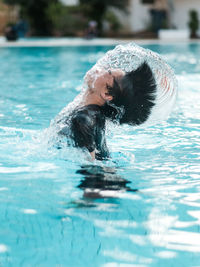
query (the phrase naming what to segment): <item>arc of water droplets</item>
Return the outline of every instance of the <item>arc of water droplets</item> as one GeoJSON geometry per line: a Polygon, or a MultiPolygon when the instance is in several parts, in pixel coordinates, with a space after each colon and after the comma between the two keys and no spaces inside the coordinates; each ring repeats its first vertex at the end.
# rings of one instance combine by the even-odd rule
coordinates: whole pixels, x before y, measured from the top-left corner
{"type": "Polygon", "coordinates": [[[90,71],[95,75],[97,67],[98,69],[102,68],[106,70],[111,69],[120,69],[127,72],[137,69],[145,60],[151,68],[155,78],[157,86],[156,97],[155,104],[148,119],[144,124],[154,124],[163,120],[168,117],[174,105],[177,95],[177,80],[175,76],[174,72],[170,66],[156,53],[148,49],[145,49],[133,43],[130,43],[126,45],[119,45],[114,49],[109,51],[100,59],[97,62],[90,71]]]}
{"type": "MultiPolygon", "coordinates": [[[[156,97],[155,104],[147,121],[142,125],[150,124],[154,124],[166,119],[169,115],[174,105],[177,95],[177,81],[174,72],[170,66],[156,53],[148,49],[145,49],[133,43],[130,43],[126,45],[119,45],[115,47],[115,49],[109,51],[100,59],[96,63],[89,72],[94,81],[98,76],[102,69],[106,70],[113,69],[120,69],[127,72],[137,69],[145,60],[151,68],[155,78],[157,86],[156,97]]],[[[53,122],[59,122],[59,128],[62,128],[62,121],[75,107],[79,105],[83,97],[85,90],[88,90],[87,83],[87,75],[85,75],[84,80],[82,92],[68,105],[61,111],[53,122]]],[[[56,123],[56,124],[58,128],[58,124],[56,123]]]]}

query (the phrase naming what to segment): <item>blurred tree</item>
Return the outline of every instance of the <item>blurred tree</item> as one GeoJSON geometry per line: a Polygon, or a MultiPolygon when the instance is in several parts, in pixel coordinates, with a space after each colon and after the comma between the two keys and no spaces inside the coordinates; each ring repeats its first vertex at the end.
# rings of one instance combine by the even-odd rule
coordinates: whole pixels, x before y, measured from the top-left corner
{"type": "Polygon", "coordinates": [[[102,31],[102,22],[108,7],[112,6],[123,10],[126,10],[129,0],[80,0],[80,4],[81,4],[83,8],[83,12],[85,12],[85,15],[88,16],[89,19],[94,20],[98,23],[98,28],[101,35],[102,31]]]}
{"type": "MultiPolygon", "coordinates": [[[[62,4],[60,0],[0,0],[4,2],[9,5],[19,5],[21,18],[26,19],[29,23],[32,35],[39,36],[49,36],[56,32],[59,32],[60,28],[60,35],[67,35],[70,29],[71,35],[76,29],[81,31],[90,20],[95,20],[98,24],[98,30],[101,36],[102,32],[102,23],[107,11],[109,6],[120,8],[118,9],[126,10],[127,5],[130,0],[79,0],[80,5],[76,7],[67,7],[62,4]]],[[[112,23],[114,28],[118,28],[119,24],[117,26],[117,21],[115,18],[115,23],[112,23]]],[[[114,16],[109,16],[109,20],[114,20],[114,16]]]]}
{"type": "Polygon", "coordinates": [[[117,17],[114,13],[115,12],[113,12],[109,10],[108,9],[105,13],[104,19],[109,23],[110,29],[110,30],[115,32],[119,31],[119,30],[121,26],[121,25],[117,17]]]}
{"type": "Polygon", "coordinates": [[[52,31],[52,22],[48,15],[47,11],[49,6],[53,3],[57,3],[59,1],[57,0],[8,0],[4,0],[5,3],[9,5],[20,5],[21,9],[21,14],[23,18],[27,18],[32,30],[32,34],[34,35],[41,36],[47,36],[51,35],[52,31]]]}
{"type": "Polygon", "coordinates": [[[198,12],[195,10],[190,10],[189,13],[189,20],[188,25],[190,29],[190,37],[193,38],[197,38],[198,36],[197,37],[197,32],[199,28],[199,23],[198,12]]]}
{"type": "Polygon", "coordinates": [[[56,3],[51,3],[48,8],[47,11],[48,16],[51,21],[53,25],[52,30],[54,35],[59,36],[72,36],[83,35],[84,30],[87,26],[87,20],[83,15],[83,14],[82,10],[80,6],[66,6],[64,5],[60,2],[56,3]]]}

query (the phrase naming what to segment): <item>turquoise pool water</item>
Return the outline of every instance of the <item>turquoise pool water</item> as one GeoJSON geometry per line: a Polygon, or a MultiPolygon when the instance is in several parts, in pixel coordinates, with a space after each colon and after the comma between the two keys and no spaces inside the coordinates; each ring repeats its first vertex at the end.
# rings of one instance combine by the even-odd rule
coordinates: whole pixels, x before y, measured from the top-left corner
{"type": "Polygon", "coordinates": [[[179,81],[179,97],[174,111],[168,121],[162,124],[142,129],[135,129],[129,126],[115,128],[111,125],[107,134],[108,143],[113,159],[107,162],[92,164],[88,162],[80,151],[70,148],[58,150],[48,141],[48,127],[51,119],[69,102],[78,94],[84,74],[104,53],[114,47],[98,46],[90,47],[0,48],[0,95],[0,230],[0,266],[19,267],[132,267],[136,266],[145,267],[177,266],[200,267],[200,101],[200,44],[178,44],[176,45],[153,45],[145,46],[161,54],[175,70],[179,81]]]}

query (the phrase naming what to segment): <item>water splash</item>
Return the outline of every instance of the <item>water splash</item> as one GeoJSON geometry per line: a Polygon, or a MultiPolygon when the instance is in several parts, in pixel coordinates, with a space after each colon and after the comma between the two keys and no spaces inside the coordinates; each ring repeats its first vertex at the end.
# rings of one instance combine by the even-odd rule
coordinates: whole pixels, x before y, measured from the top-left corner
{"type": "Polygon", "coordinates": [[[175,76],[174,72],[170,66],[156,53],[148,49],[145,49],[139,46],[134,43],[130,43],[126,45],[119,45],[115,47],[115,49],[109,51],[100,59],[97,62],[89,72],[85,75],[84,82],[84,88],[86,88],[89,75],[94,77],[95,81],[100,72],[99,70],[120,69],[125,72],[129,72],[138,68],[142,63],[146,61],[151,68],[156,80],[157,86],[155,105],[152,110],[149,118],[145,123],[145,125],[154,124],[159,122],[168,117],[174,105],[177,95],[177,80],[175,76]]]}
{"type": "Polygon", "coordinates": [[[156,99],[150,115],[147,121],[142,126],[151,125],[159,122],[168,117],[174,105],[177,95],[177,81],[173,71],[171,67],[156,53],[151,51],[152,50],[145,49],[133,43],[130,43],[126,45],[117,45],[114,49],[109,51],[101,58],[97,62],[86,74],[83,81],[82,90],[80,94],[59,113],[56,117],[51,123],[51,127],[55,132],[59,132],[65,125],[66,118],[73,109],[80,105],[83,99],[84,95],[88,89],[89,80],[92,79],[91,86],[95,87],[94,86],[96,80],[102,73],[111,69],[119,69],[125,72],[129,72],[136,69],[145,61],[146,61],[151,68],[155,77],[157,85],[156,99]]]}

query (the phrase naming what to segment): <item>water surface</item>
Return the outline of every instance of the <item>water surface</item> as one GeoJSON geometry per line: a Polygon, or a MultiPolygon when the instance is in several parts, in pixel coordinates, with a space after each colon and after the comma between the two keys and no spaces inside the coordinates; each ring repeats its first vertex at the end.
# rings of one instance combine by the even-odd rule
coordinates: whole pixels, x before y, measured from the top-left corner
{"type": "Polygon", "coordinates": [[[77,95],[81,88],[82,79],[86,71],[107,51],[113,47],[96,47],[0,48],[0,78],[1,82],[0,95],[0,223],[0,266],[31,267],[61,266],[66,267],[119,267],[150,266],[155,267],[176,266],[195,267],[200,266],[200,163],[200,99],[199,94],[200,74],[200,44],[180,45],[153,45],[145,46],[161,54],[174,69],[179,81],[179,95],[176,107],[168,121],[155,126],[135,129],[129,126],[117,127],[110,126],[107,135],[108,145],[113,159],[107,162],[91,164],[80,150],[69,148],[58,150],[49,143],[46,129],[54,116],[77,95]]]}

